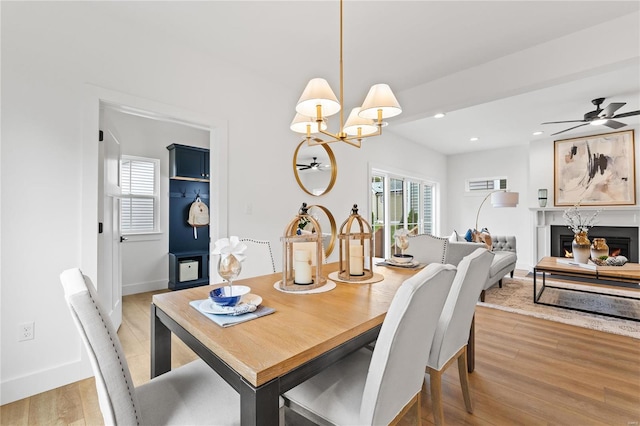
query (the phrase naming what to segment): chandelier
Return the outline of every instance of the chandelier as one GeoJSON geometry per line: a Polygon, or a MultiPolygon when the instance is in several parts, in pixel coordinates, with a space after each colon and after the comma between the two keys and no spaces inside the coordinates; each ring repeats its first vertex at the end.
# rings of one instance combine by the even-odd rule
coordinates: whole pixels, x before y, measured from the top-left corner
{"type": "Polygon", "coordinates": [[[317,145],[336,142],[344,142],[360,148],[362,140],[366,137],[382,135],[382,127],[387,124],[382,120],[400,114],[402,110],[394,94],[387,84],[376,84],[371,87],[361,107],[353,108],[345,123],[344,119],[343,98],[344,94],[343,81],[343,0],[340,0],[340,56],[339,60],[340,70],[340,83],[339,100],[324,78],[315,78],[309,81],[296,105],[296,114],[290,126],[292,131],[305,134],[308,145],[317,145]],[[327,117],[340,112],[340,128],[336,134],[327,131],[327,117]],[[313,135],[320,133],[330,138],[322,139],[313,135]]]}

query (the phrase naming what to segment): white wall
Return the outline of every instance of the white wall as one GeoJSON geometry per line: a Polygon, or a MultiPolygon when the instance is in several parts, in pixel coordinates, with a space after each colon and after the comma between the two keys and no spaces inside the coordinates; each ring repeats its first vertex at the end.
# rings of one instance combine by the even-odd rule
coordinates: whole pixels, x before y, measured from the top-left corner
{"type": "Polygon", "coordinates": [[[209,147],[209,132],[189,126],[127,114],[106,107],[103,118],[116,130],[121,146],[121,154],[160,159],[160,165],[160,234],[140,236],[129,236],[127,241],[121,243],[122,265],[122,295],[167,288],[168,272],[169,186],[169,151],[165,148],[172,143],[207,148],[209,147]]]}
{"type": "Polygon", "coordinates": [[[455,230],[462,235],[470,228],[475,228],[476,217],[479,208],[486,194],[470,194],[465,192],[466,179],[507,176],[509,190],[519,192],[519,205],[514,208],[493,208],[489,199],[485,202],[479,214],[478,228],[487,228],[492,235],[515,235],[518,254],[518,268],[528,269],[528,262],[530,258],[531,238],[529,227],[529,164],[528,160],[529,149],[525,146],[455,155],[447,157],[447,181],[449,190],[447,194],[448,203],[446,224],[442,232],[449,235],[455,230]]]}
{"type": "MultiPolygon", "coordinates": [[[[369,162],[387,164],[399,168],[424,172],[443,181],[446,168],[443,156],[389,135],[366,141],[363,149],[344,146],[333,146],[338,162],[337,186],[328,195],[313,199],[296,186],[291,163],[293,153],[300,139],[288,130],[300,87],[276,87],[254,74],[236,68],[156,34],[143,33],[129,23],[110,21],[109,2],[2,2],[2,139],[1,168],[2,216],[1,323],[1,404],[67,384],[90,375],[90,368],[65,303],[59,279],[60,271],[77,266],[97,248],[83,246],[82,209],[97,210],[94,201],[83,199],[83,168],[83,151],[89,151],[98,138],[83,140],[83,118],[86,112],[86,83],[210,117],[212,121],[228,123],[228,204],[222,207],[229,217],[228,234],[271,240],[278,266],[281,252],[279,239],[283,229],[303,201],[328,206],[339,225],[349,213],[352,203],[367,206],[369,187],[367,176],[369,162]],[[17,342],[17,324],[35,320],[35,340],[17,342]],[[20,209],[29,198],[37,203],[37,209],[20,209]],[[246,117],[252,117],[252,124],[247,126],[246,117]]],[[[156,275],[133,280],[156,280],[156,275]]],[[[269,71],[277,72],[278,62],[269,71]]]]}

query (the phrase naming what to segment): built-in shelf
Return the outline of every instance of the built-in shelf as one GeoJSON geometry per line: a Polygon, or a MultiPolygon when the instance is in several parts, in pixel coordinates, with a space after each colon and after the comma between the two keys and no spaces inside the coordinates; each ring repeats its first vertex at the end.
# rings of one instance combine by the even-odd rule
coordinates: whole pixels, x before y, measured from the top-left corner
{"type": "Polygon", "coordinates": [[[169,209],[169,289],[176,290],[209,284],[209,258],[210,236],[208,226],[199,227],[195,230],[187,222],[190,206],[198,198],[209,207],[209,150],[202,148],[173,144],[167,147],[170,154],[169,209]]]}

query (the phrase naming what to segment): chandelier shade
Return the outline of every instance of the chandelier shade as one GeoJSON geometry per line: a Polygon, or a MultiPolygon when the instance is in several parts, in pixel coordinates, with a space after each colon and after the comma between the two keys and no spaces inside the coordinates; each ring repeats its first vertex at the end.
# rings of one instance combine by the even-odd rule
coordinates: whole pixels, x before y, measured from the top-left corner
{"type": "MultiPolygon", "coordinates": [[[[308,132],[311,134],[318,133],[318,126],[317,121],[313,118],[297,113],[296,114],[289,128],[294,132],[306,134],[308,132]]],[[[326,122],[327,121],[323,120],[320,126],[321,130],[326,130],[327,126],[326,122]]]]}
{"type": "Polygon", "coordinates": [[[402,110],[398,102],[389,85],[385,84],[377,84],[371,87],[363,103],[359,113],[360,117],[371,119],[388,118],[401,114],[402,110]],[[379,111],[381,111],[381,116],[379,116],[379,111]]]}
{"type": "Polygon", "coordinates": [[[344,131],[347,135],[352,136],[366,136],[375,134],[379,131],[373,120],[369,119],[363,118],[359,115],[360,109],[358,106],[357,108],[353,108],[346,122],[345,121],[344,131]]]}
{"type": "Polygon", "coordinates": [[[326,80],[322,78],[314,78],[308,82],[296,106],[296,112],[305,116],[321,118],[330,116],[338,113],[341,109],[341,104],[326,80]],[[318,107],[322,107],[319,112],[318,107]]]}

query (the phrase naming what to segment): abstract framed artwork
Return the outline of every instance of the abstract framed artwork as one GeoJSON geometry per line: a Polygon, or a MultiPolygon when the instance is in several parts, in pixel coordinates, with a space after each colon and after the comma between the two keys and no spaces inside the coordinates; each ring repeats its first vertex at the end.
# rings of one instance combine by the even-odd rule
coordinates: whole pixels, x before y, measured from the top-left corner
{"type": "Polygon", "coordinates": [[[572,206],[578,204],[582,206],[611,206],[636,205],[634,130],[625,131],[554,141],[554,206],[572,206]]]}

